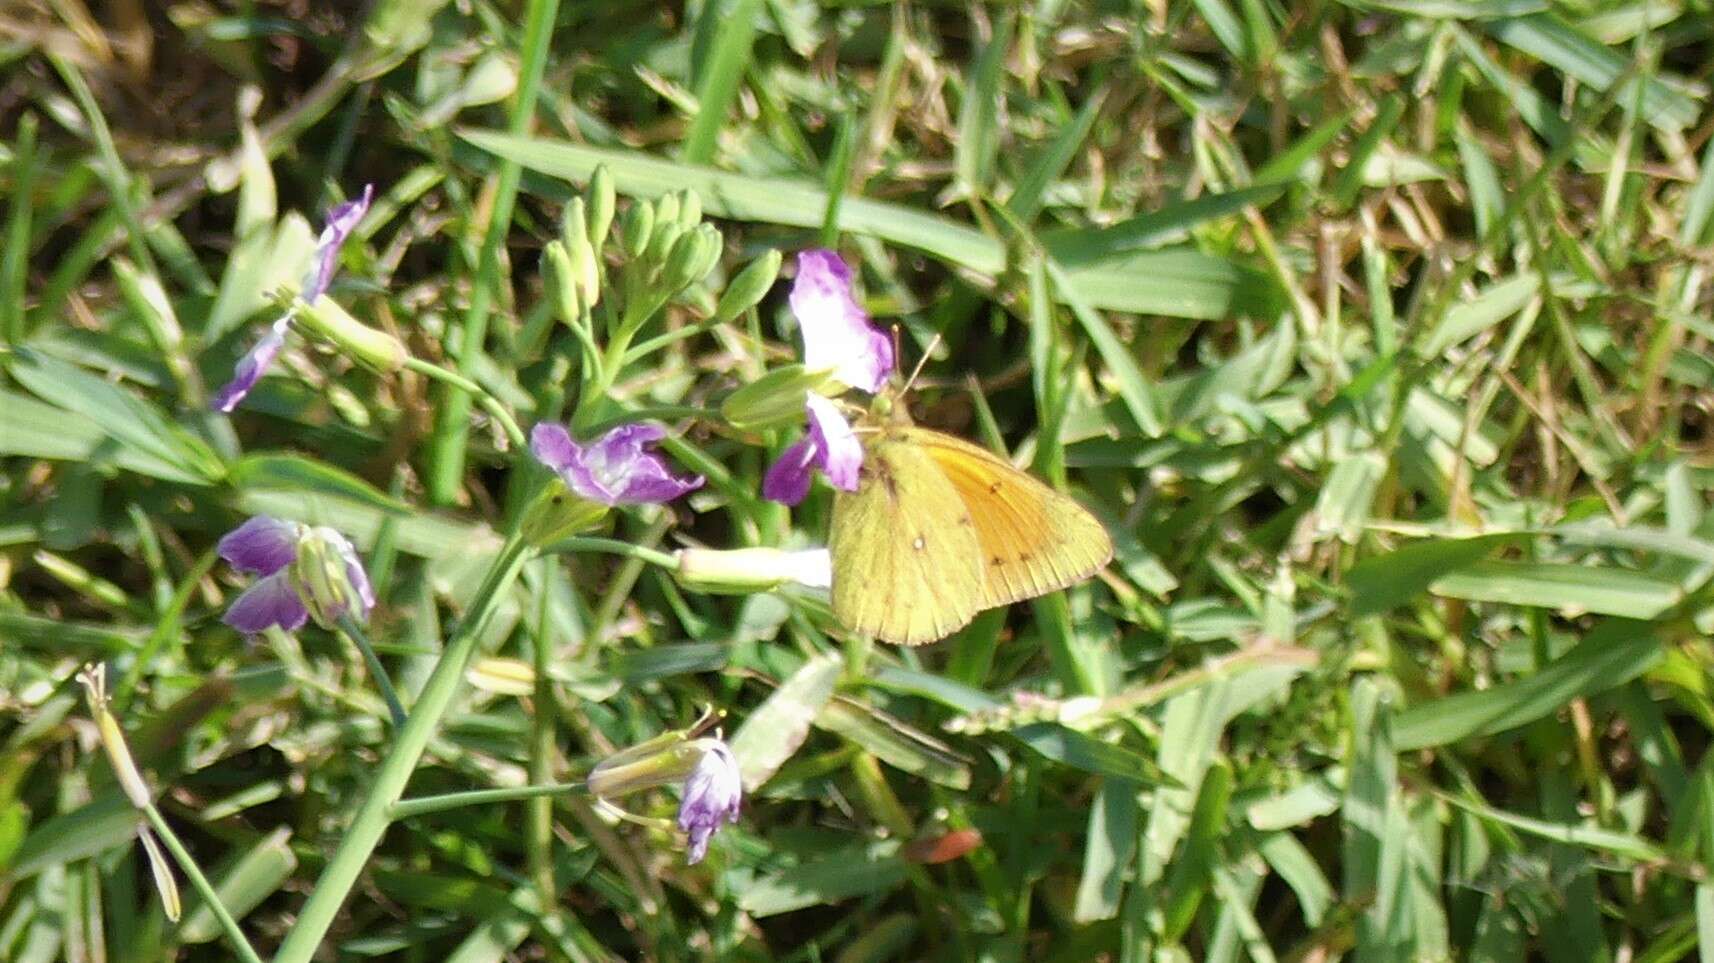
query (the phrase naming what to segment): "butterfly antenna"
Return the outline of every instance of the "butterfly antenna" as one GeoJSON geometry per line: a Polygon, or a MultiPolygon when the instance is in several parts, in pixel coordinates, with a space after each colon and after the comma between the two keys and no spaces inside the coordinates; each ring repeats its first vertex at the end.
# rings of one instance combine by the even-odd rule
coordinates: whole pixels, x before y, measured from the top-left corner
{"type": "MultiPolygon", "coordinates": [[[[937,332],[926,347],[900,393],[908,392],[921,373],[932,353],[942,340],[941,335],[937,332]]],[[[895,328],[895,339],[897,335],[897,328],[895,328]]]]}

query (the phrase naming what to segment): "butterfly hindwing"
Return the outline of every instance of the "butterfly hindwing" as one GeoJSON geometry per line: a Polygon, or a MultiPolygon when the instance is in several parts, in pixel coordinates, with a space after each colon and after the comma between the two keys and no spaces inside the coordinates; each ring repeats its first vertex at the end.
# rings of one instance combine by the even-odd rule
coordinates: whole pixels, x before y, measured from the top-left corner
{"type": "Polygon", "coordinates": [[[849,630],[894,643],[921,644],[943,638],[967,624],[987,603],[977,525],[956,488],[929,452],[899,436],[902,429],[885,429],[867,440],[859,490],[835,497],[829,543],[834,568],[831,592],[834,613],[849,630]]]}
{"type": "Polygon", "coordinates": [[[942,433],[914,427],[899,429],[913,447],[927,453],[956,492],[973,521],[984,571],[983,590],[977,606],[979,610],[1016,602],[1070,586],[1096,573],[1112,559],[1112,542],[1104,527],[1079,504],[984,448],[942,433]]]}

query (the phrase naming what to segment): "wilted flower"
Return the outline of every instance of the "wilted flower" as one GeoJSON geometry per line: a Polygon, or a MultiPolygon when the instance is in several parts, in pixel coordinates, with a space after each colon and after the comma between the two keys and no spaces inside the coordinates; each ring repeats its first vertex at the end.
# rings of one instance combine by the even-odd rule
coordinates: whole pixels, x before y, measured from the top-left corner
{"type": "Polygon", "coordinates": [[[796,505],[807,495],[814,469],[820,469],[835,487],[848,492],[857,490],[863,457],[863,449],[852,428],[834,402],[812,392],[805,398],[808,429],[805,437],[789,447],[769,469],[764,477],[762,490],[766,498],[789,505],[796,505]]]}
{"type": "Polygon", "coordinates": [[[578,445],[563,425],[545,421],[536,425],[531,433],[531,449],[536,458],[559,475],[570,490],[582,498],[607,505],[666,502],[698,488],[705,482],[701,476],[680,477],[673,475],[660,455],[653,451],[655,443],[666,436],[659,426],[644,424],[620,425],[588,445],[578,445]]]}
{"type": "MultiPolygon", "coordinates": [[[[359,197],[336,206],[328,212],[325,225],[318,239],[314,260],[302,280],[299,297],[303,303],[312,303],[325,292],[335,273],[338,254],[345,241],[368,210],[373,197],[373,185],[369,184],[359,197]]],[[[282,348],[293,314],[289,312],[271,324],[269,331],[237,362],[232,379],[217,392],[212,403],[213,410],[230,414],[254,387],[282,348]]]]}
{"type": "Polygon", "coordinates": [[[235,568],[261,577],[229,606],[222,620],[242,632],[257,633],[275,625],[292,632],[312,617],[324,627],[333,628],[347,613],[364,620],[375,601],[367,575],[353,546],[342,534],[330,528],[309,526],[258,515],[223,537],[218,546],[219,555],[235,568]]]}
{"type": "Polygon", "coordinates": [[[737,823],[742,797],[742,780],[736,759],[724,743],[717,740],[705,740],[709,744],[685,783],[677,819],[678,826],[690,836],[686,862],[693,865],[704,859],[709,839],[724,823],[737,823]]]}
{"type": "Polygon", "coordinates": [[[894,369],[893,346],[885,333],[875,328],[851,292],[851,270],[837,253],[823,249],[802,250],[797,257],[798,270],[788,300],[804,338],[804,365],[811,370],[831,370],[835,378],[844,384],[872,393],[880,389],[894,369]]]}
{"type": "Polygon", "coordinates": [[[697,734],[711,726],[718,715],[710,712],[690,728],[669,731],[616,753],[597,764],[585,780],[588,790],[618,816],[647,825],[659,825],[655,821],[633,816],[611,805],[611,798],[642,790],[684,781],[676,826],[690,836],[686,862],[694,865],[705,856],[709,839],[724,824],[737,822],[742,799],[742,775],[732,751],[717,734],[698,738],[697,734]]]}

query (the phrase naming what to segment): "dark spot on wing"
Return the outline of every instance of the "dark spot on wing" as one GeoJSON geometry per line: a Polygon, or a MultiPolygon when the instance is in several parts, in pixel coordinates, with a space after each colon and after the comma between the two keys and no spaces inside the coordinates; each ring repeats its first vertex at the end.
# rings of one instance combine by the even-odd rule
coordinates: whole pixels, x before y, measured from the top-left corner
{"type": "Polygon", "coordinates": [[[992,494],[997,494],[1003,486],[1003,482],[1000,480],[994,480],[989,486],[989,492],[992,494]]]}
{"type": "Polygon", "coordinates": [[[1032,557],[1030,553],[1026,552],[1021,552],[1018,556],[1018,562],[1028,562],[1032,557]]]}
{"type": "Polygon", "coordinates": [[[959,525],[968,527],[972,525],[973,523],[971,516],[967,514],[960,516],[958,523],[959,525]]]}
{"type": "Polygon", "coordinates": [[[1005,565],[1005,560],[1000,556],[996,555],[991,557],[990,563],[992,566],[999,567],[1005,565]]]}

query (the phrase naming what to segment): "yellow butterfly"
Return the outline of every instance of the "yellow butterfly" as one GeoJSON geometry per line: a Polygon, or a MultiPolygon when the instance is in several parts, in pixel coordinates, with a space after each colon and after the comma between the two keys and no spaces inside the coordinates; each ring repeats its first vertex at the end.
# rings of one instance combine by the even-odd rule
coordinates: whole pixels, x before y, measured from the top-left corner
{"type": "Polygon", "coordinates": [[[978,612],[1062,589],[1090,577],[1112,560],[1112,541],[1103,526],[1080,505],[989,451],[958,438],[911,425],[900,404],[890,416],[869,415],[855,430],[863,437],[864,457],[858,490],[835,496],[829,543],[833,572],[831,595],[834,614],[851,631],[894,643],[917,645],[939,640],[968,624],[978,612]]]}

